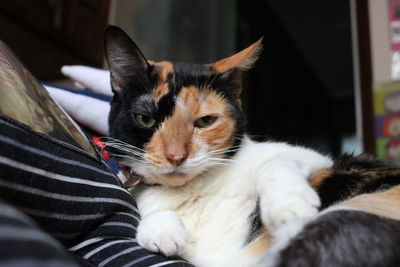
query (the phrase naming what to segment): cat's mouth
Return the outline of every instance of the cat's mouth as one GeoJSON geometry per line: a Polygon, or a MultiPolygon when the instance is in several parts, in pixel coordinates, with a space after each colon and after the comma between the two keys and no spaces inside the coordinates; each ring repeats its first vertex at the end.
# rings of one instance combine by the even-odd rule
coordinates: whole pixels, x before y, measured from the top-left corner
{"type": "MultiPolygon", "coordinates": [[[[123,174],[123,182],[124,186],[128,187],[132,187],[142,183],[142,184],[149,185],[159,185],[161,184],[154,183],[150,183],[146,182],[144,176],[141,175],[134,171],[131,167],[124,165],[120,164],[119,166],[121,171],[123,174]]],[[[185,173],[179,170],[175,169],[173,171],[169,171],[160,175],[168,179],[182,179],[187,177],[187,173],[185,173]]]]}
{"type": "Polygon", "coordinates": [[[184,177],[188,174],[178,171],[179,170],[175,170],[171,172],[165,174],[165,176],[170,177],[184,177]]]}
{"type": "Polygon", "coordinates": [[[123,182],[124,186],[128,187],[132,187],[144,181],[144,177],[140,175],[133,171],[131,167],[123,165],[120,164],[119,166],[121,171],[122,171],[124,178],[123,182]]]}

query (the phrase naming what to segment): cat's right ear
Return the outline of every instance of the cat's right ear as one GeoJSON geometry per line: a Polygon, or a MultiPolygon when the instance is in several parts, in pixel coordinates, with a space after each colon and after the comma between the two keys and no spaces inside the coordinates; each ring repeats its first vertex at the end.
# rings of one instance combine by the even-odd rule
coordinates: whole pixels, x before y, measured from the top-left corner
{"type": "Polygon", "coordinates": [[[212,64],[211,65],[212,70],[217,73],[224,73],[236,69],[243,71],[245,71],[251,68],[257,60],[262,50],[262,43],[263,37],[256,42],[239,52],[229,57],[220,60],[212,64]]]}
{"type": "Polygon", "coordinates": [[[105,36],[105,45],[106,59],[110,69],[112,86],[114,93],[120,93],[124,85],[124,81],[131,79],[142,79],[148,74],[149,65],[146,59],[135,43],[130,38],[123,30],[115,26],[108,26],[105,36]]]}

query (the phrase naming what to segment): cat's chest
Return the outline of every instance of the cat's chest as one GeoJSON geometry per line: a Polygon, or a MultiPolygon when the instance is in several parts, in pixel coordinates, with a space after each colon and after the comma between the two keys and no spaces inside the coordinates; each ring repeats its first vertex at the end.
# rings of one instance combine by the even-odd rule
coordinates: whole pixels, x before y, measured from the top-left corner
{"type": "MultiPolygon", "coordinates": [[[[216,172],[213,176],[199,177],[196,182],[182,188],[147,188],[137,195],[137,199],[139,207],[148,203],[153,203],[154,210],[161,209],[166,209],[175,211],[180,217],[191,236],[192,241],[198,245],[199,240],[210,240],[223,233],[227,229],[231,229],[227,232],[241,234],[248,233],[249,216],[255,209],[257,201],[257,197],[254,180],[251,172],[245,170],[243,166],[237,165],[216,172]]],[[[219,240],[226,240],[226,238],[219,238],[219,240]]],[[[221,243],[219,246],[223,247],[221,243]]]]}
{"type": "Polygon", "coordinates": [[[178,188],[147,188],[146,191],[153,193],[147,193],[147,197],[152,197],[158,203],[164,203],[165,207],[174,210],[183,216],[187,214],[193,217],[197,213],[200,217],[204,212],[208,212],[212,207],[216,208],[222,206],[226,203],[234,202],[238,199],[242,199],[253,198],[255,194],[255,184],[253,180],[251,172],[247,172],[237,166],[232,167],[217,171],[212,175],[196,178],[197,180],[187,186],[178,188]]]}
{"type": "MultiPolygon", "coordinates": [[[[185,257],[191,258],[195,255],[213,254],[213,253],[222,255],[226,251],[240,251],[242,246],[247,238],[250,230],[250,215],[256,210],[257,196],[254,185],[249,178],[246,183],[242,183],[247,177],[238,175],[236,176],[225,177],[230,181],[225,181],[223,185],[219,186],[218,183],[213,185],[214,188],[208,188],[204,191],[200,190],[198,194],[194,194],[186,200],[173,208],[178,214],[190,236],[188,245],[185,251],[185,257]]],[[[224,176],[217,179],[223,180],[224,176]]]]}
{"type": "Polygon", "coordinates": [[[228,226],[228,224],[233,223],[238,224],[240,219],[236,218],[238,217],[247,218],[249,214],[249,208],[252,212],[254,210],[257,199],[254,187],[251,182],[245,186],[239,182],[230,181],[231,184],[226,184],[220,188],[198,194],[194,194],[187,198],[187,200],[174,208],[173,209],[177,212],[190,233],[191,232],[193,237],[205,235],[212,230],[221,229],[228,226]]]}

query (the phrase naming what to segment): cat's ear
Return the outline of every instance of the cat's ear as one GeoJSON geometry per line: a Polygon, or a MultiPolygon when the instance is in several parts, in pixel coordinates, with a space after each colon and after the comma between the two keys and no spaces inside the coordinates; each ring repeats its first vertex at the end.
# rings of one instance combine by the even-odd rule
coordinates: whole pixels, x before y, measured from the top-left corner
{"type": "Polygon", "coordinates": [[[243,72],[251,68],[257,60],[262,49],[262,42],[263,38],[260,38],[259,40],[243,50],[229,57],[220,60],[212,64],[211,63],[211,68],[214,73],[221,74],[220,78],[223,82],[231,85],[235,89],[232,93],[237,101],[241,103],[240,97],[242,89],[242,80],[243,72]]]}
{"type": "Polygon", "coordinates": [[[262,49],[262,42],[263,38],[260,38],[259,40],[248,47],[237,53],[229,57],[220,60],[216,62],[211,65],[212,70],[216,73],[224,73],[233,69],[238,69],[244,71],[250,69],[254,64],[257,60],[262,49]]]}
{"type": "Polygon", "coordinates": [[[147,75],[149,67],[147,60],[137,46],[123,30],[115,26],[108,26],[105,36],[105,45],[106,57],[111,73],[111,81],[114,92],[120,92],[123,85],[123,82],[130,78],[141,79],[147,75]]]}

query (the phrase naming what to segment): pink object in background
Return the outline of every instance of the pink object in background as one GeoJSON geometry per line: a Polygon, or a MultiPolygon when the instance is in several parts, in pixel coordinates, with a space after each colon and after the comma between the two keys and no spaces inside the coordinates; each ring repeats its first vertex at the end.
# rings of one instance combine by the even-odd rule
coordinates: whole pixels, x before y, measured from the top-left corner
{"type": "Polygon", "coordinates": [[[388,0],[388,15],[390,31],[390,35],[391,57],[392,57],[391,62],[391,79],[398,81],[400,80],[400,0],[388,0]]]}
{"type": "Polygon", "coordinates": [[[394,51],[400,51],[400,0],[390,0],[388,3],[388,14],[390,30],[391,34],[390,38],[391,46],[391,50],[394,51]]]}

